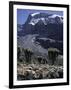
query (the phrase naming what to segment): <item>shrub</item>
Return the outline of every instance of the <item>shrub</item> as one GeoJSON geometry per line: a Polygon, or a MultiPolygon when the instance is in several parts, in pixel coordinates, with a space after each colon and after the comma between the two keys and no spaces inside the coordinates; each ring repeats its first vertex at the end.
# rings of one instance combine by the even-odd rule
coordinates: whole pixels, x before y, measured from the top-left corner
{"type": "Polygon", "coordinates": [[[27,63],[30,63],[31,61],[31,57],[33,53],[31,49],[24,49],[25,58],[27,63]]]}
{"type": "Polygon", "coordinates": [[[21,53],[21,47],[17,47],[17,60],[21,62],[23,60],[20,59],[21,53]]]}
{"type": "Polygon", "coordinates": [[[40,63],[41,65],[42,58],[43,57],[39,56],[37,57],[38,63],[40,63]]]}
{"type": "Polygon", "coordinates": [[[48,56],[51,61],[52,59],[52,65],[53,65],[55,61],[57,56],[58,56],[59,52],[60,51],[56,48],[48,48],[48,56]]]}

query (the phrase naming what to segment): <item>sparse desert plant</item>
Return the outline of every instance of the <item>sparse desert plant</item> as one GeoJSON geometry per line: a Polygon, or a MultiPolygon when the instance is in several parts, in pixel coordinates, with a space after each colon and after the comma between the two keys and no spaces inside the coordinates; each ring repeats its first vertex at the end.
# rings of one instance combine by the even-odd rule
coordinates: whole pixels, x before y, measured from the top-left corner
{"type": "Polygon", "coordinates": [[[48,48],[48,56],[51,61],[52,59],[52,65],[53,65],[56,59],[56,58],[59,54],[59,50],[56,48],[48,48]]]}

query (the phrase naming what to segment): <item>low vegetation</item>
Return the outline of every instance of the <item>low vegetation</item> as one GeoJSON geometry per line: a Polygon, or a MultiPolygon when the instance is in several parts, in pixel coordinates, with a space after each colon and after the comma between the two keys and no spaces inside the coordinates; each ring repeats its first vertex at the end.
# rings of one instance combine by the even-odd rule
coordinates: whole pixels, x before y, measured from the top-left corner
{"type": "Polygon", "coordinates": [[[63,64],[59,62],[57,62],[57,60],[61,61],[59,60],[61,59],[62,62],[63,61],[63,59],[64,58],[59,58],[60,57],[59,53],[60,51],[56,48],[48,48],[47,58],[40,56],[36,56],[35,58],[34,52],[30,49],[29,48],[27,49],[20,47],[18,47],[17,50],[17,61],[18,59],[17,64],[17,79],[20,80],[30,80],[35,79],[33,80],[38,79],[44,79],[48,78],[46,79],[59,78],[63,78],[63,65],[62,67],[63,64]]]}

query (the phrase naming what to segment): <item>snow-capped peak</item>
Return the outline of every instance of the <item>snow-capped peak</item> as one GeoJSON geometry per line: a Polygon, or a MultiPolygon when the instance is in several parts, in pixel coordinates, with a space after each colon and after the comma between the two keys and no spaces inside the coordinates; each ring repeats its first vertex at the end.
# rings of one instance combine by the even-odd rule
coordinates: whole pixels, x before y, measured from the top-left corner
{"type": "Polygon", "coordinates": [[[41,14],[38,12],[31,14],[32,17],[38,14],[41,14]]]}
{"type": "Polygon", "coordinates": [[[60,15],[54,14],[50,16],[48,17],[50,18],[61,17],[60,15]]]}
{"type": "MultiPolygon", "coordinates": [[[[47,14],[46,18],[45,16],[45,12],[44,15],[41,17],[34,18],[36,17],[33,17],[42,13],[38,12],[36,13],[31,14],[32,17],[29,23],[29,24],[34,25],[38,23],[39,21],[43,22],[44,25],[48,25],[46,24],[50,23],[54,24],[53,23],[59,24],[63,23],[63,17],[59,15],[55,14],[47,16],[49,15],[47,14]]],[[[41,15],[40,14],[40,16],[41,16],[41,15]]]]}

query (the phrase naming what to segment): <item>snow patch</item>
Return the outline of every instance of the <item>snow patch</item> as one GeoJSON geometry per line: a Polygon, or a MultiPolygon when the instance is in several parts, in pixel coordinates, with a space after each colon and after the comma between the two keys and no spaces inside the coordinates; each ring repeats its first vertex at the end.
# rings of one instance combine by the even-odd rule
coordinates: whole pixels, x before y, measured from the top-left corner
{"type": "Polygon", "coordinates": [[[59,15],[55,14],[51,15],[47,17],[42,17],[38,18],[32,17],[34,16],[41,13],[38,12],[36,13],[31,14],[32,18],[29,23],[30,24],[34,26],[35,25],[41,20],[45,26],[46,25],[49,23],[63,23],[63,17],[59,15]]]}
{"type": "Polygon", "coordinates": [[[52,15],[47,18],[52,18],[59,17],[60,18],[62,16],[55,14],[52,15]]]}
{"type": "Polygon", "coordinates": [[[38,14],[41,14],[38,12],[31,14],[32,17],[38,14]]]}

